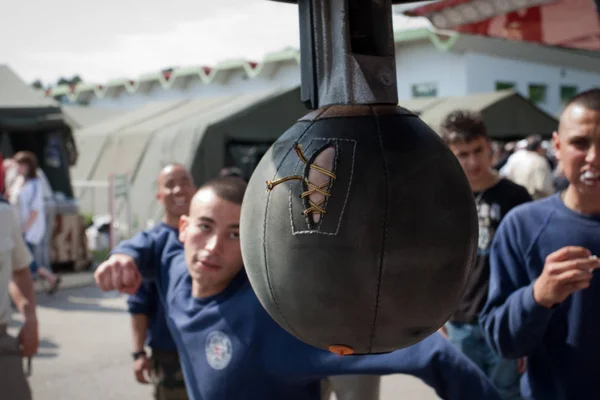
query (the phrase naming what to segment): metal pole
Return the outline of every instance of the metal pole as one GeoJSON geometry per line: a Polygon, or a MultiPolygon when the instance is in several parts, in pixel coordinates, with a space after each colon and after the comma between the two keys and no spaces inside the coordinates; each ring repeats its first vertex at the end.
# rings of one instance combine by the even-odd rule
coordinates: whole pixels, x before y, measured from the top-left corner
{"type": "Polygon", "coordinates": [[[111,250],[116,246],[116,242],[114,224],[116,223],[115,218],[116,217],[115,213],[114,184],[115,181],[113,173],[110,173],[108,179],[108,204],[110,219],[110,228],[109,232],[110,240],[109,246],[111,250]]]}
{"type": "Polygon", "coordinates": [[[301,82],[301,99],[310,108],[315,109],[329,105],[368,104],[398,104],[395,49],[391,0],[298,0],[300,22],[301,82]]]}
{"type": "Polygon", "coordinates": [[[127,236],[129,239],[132,235],[133,227],[133,216],[131,202],[131,184],[129,176],[129,174],[127,174],[127,178],[126,182],[127,186],[126,195],[127,208],[128,222],[127,236]]]}

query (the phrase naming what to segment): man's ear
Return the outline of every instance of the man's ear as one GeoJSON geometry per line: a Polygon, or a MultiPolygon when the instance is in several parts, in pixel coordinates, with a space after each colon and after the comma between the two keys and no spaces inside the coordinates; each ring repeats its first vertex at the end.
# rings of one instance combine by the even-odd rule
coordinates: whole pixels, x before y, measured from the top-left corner
{"type": "Polygon", "coordinates": [[[187,232],[186,232],[189,225],[189,217],[186,215],[181,215],[179,221],[179,239],[182,243],[185,242],[185,237],[186,239],[187,232]]]}
{"type": "Polygon", "coordinates": [[[554,151],[555,158],[558,160],[560,160],[560,142],[559,133],[556,131],[555,131],[552,136],[554,151]]]}

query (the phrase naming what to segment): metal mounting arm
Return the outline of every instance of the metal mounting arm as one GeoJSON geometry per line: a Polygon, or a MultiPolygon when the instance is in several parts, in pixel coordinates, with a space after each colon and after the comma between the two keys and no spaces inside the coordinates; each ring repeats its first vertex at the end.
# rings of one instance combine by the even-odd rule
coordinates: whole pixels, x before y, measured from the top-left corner
{"type": "Polygon", "coordinates": [[[395,53],[392,19],[392,0],[305,0],[289,1],[298,3],[300,20],[301,88],[302,101],[311,109],[336,104],[398,104],[395,53]]]}

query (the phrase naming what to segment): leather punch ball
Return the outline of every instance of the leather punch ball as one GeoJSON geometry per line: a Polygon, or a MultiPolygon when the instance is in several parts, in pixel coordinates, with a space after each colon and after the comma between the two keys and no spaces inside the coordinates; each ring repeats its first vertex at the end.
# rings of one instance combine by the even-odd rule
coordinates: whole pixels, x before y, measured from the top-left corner
{"type": "Polygon", "coordinates": [[[308,344],[343,355],[389,352],[415,344],[440,328],[457,306],[476,254],[478,226],[475,206],[470,188],[458,162],[439,136],[415,115],[395,105],[334,105],[315,110],[301,119],[275,142],[259,163],[250,180],[242,206],[241,227],[242,254],[250,282],[264,308],[281,327],[308,344]]]}

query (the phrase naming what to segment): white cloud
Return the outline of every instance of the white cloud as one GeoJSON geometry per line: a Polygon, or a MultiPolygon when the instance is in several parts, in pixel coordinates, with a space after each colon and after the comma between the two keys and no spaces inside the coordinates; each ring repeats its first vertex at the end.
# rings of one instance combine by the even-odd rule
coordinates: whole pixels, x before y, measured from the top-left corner
{"type": "MultiPolygon", "coordinates": [[[[0,32],[0,63],[6,62],[28,81],[39,78],[48,83],[54,83],[61,76],[81,75],[85,81],[101,83],[114,78],[136,78],[142,74],[173,66],[210,65],[229,58],[261,59],[265,53],[292,46],[297,48],[299,34],[297,6],[264,0],[219,0],[210,3],[206,0],[172,0],[167,9],[163,0],[105,0],[103,9],[94,13],[80,5],[85,2],[70,0],[55,0],[54,7],[45,7],[46,18],[52,21],[53,28],[47,31],[49,23],[37,14],[33,17],[38,27],[38,32],[26,31],[21,35],[15,33],[9,40],[4,32],[0,32]],[[51,18],[58,10],[64,11],[59,18],[51,18]],[[66,17],[64,9],[70,10],[71,15],[66,17]],[[58,7],[55,2],[61,3],[64,8],[58,7]]],[[[394,22],[397,28],[407,23],[422,26],[424,22],[395,15],[394,22]]],[[[27,17],[24,8],[21,15],[5,21],[0,16],[0,25],[11,22],[14,28],[19,24],[14,19],[27,17]]]]}

